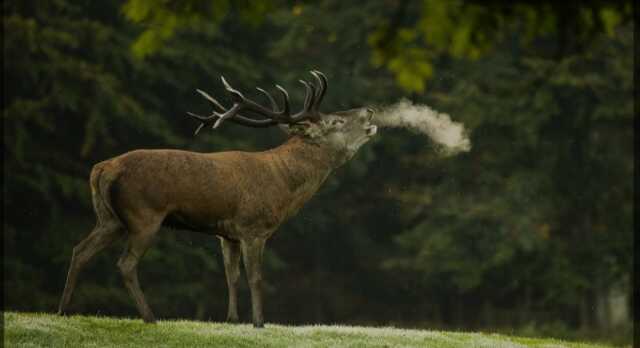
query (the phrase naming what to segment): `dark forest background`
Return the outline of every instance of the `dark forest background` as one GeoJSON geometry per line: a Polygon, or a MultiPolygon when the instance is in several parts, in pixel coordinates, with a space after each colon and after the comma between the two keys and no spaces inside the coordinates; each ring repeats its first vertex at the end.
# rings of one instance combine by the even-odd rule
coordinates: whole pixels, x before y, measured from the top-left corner
{"type": "MultiPolygon", "coordinates": [[[[336,110],[365,105],[394,103],[403,97],[447,113],[470,129],[472,151],[443,159],[427,139],[405,130],[385,129],[332,177],[298,215],[283,226],[266,246],[265,316],[269,322],[292,324],[327,323],[491,331],[631,343],[632,314],[633,38],[632,1],[570,1],[279,1],[269,2],[194,0],[56,1],[3,1],[3,176],[4,309],[54,312],[63,288],[72,249],[95,225],[87,177],[96,162],[139,148],[175,148],[195,151],[264,150],[284,141],[281,131],[248,129],[228,123],[218,130],[192,135],[197,125],[184,112],[208,113],[211,107],[194,90],[199,87],[227,101],[218,76],[224,75],[233,86],[257,98],[256,86],[285,85],[297,106],[304,95],[297,80],[317,68],[328,76],[330,85],[322,110],[336,110]]],[[[140,265],[140,282],[157,317],[221,321],[226,313],[226,288],[218,239],[184,231],[165,230],[140,265]]],[[[71,304],[75,313],[138,317],[115,266],[122,243],[97,256],[84,272],[71,304]]],[[[246,282],[241,286],[241,319],[249,320],[250,304],[246,282]]]]}

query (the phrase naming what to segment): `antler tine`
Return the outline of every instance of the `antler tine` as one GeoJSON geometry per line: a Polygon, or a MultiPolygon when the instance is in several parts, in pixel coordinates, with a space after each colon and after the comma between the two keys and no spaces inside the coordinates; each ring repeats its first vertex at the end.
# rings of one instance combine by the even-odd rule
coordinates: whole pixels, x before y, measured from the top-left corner
{"type": "Polygon", "coordinates": [[[193,117],[201,121],[201,122],[197,128],[194,133],[194,135],[197,135],[202,128],[204,127],[207,122],[213,119],[218,116],[215,113],[210,116],[203,116],[199,115],[189,112],[187,112],[188,115],[193,117]]]}
{"type": "MultiPolygon", "coordinates": [[[[251,100],[246,98],[243,94],[231,87],[226,80],[222,77],[223,84],[225,85],[225,89],[230,93],[235,100],[235,104],[242,105],[242,108],[257,114],[265,116],[270,118],[277,117],[278,111],[277,109],[273,110],[270,110],[262,105],[258,104],[251,100]]],[[[271,100],[273,99],[269,94],[265,92],[271,100]]]]}
{"type": "Polygon", "coordinates": [[[226,90],[230,93],[234,100],[238,101],[242,101],[246,99],[245,98],[242,94],[242,93],[235,89],[231,87],[229,83],[227,82],[223,76],[221,76],[221,80],[226,90]]]}
{"type": "Polygon", "coordinates": [[[219,102],[214,98],[202,90],[198,89],[195,90],[204,97],[215,105],[215,106],[224,111],[227,110],[222,106],[223,105],[219,102]]]}
{"type": "MultiPolygon", "coordinates": [[[[194,113],[188,112],[187,113],[188,115],[197,119],[201,122],[193,135],[197,135],[202,128],[204,127],[205,123],[211,120],[218,115],[215,114],[215,113],[210,116],[202,116],[194,113]]],[[[224,109],[220,104],[216,104],[216,106],[218,106],[224,110],[224,109]]]]}
{"type": "Polygon", "coordinates": [[[188,112],[188,115],[195,118],[201,122],[195,132],[196,135],[207,124],[213,122],[212,128],[216,129],[227,119],[235,123],[251,127],[262,128],[269,127],[281,123],[291,124],[310,119],[317,120],[321,115],[318,111],[318,107],[325,93],[327,86],[327,80],[323,73],[312,69],[311,73],[317,81],[316,85],[303,80],[299,81],[305,85],[306,93],[303,109],[294,115],[290,115],[290,101],[288,92],[279,85],[275,85],[281,95],[284,103],[281,110],[271,94],[262,88],[256,88],[266,96],[271,104],[271,109],[246,98],[241,92],[235,89],[221,75],[221,80],[225,89],[231,96],[235,103],[228,110],[217,100],[198,88],[197,92],[215,105],[216,109],[211,116],[203,116],[188,112]],[[265,119],[255,119],[244,116],[238,113],[247,111],[256,116],[263,116],[265,119]]]}
{"type": "Polygon", "coordinates": [[[273,120],[279,118],[279,115],[275,101],[269,93],[259,88],[257,89],[266,94],[273,106],[273,110],[271,110],[246,98],[242,93],[230,86],[230,85],[222,75],[221,80],[225,88],[231,95],[234,100],[234,104],[231,109],[227,110],[222,114],[214,113],[214,115],[218,117],[212,128],[217,128],[221,123],[227,119],[237,120],[241,124],[256,127],[261,127],[275,124],[278,122],[273,120]],[[255,114],[267,117],[265,120],[255,120],[238,114],[239,111],[244,109],[255,114]]]}
{"type": "MultiPolygon", "coordinates": [[[[235,123],[246,126],[257,128],[264,128],[272,126],[277,124],[279,122],[269,119],[255,120],[236,113],[235,117],[231,118],[230,120],[235,123]]],[[[219,115],[215,113],[209,116],[202,116],[191,112],[187,112],[188,115],[195,118],[201,122],[194,133],[196,136],[202,128],[209,122],[220,117],[219,115]]],[[[207,93],[199,89],[195,90],[204,97],[211,102],[219,109],[223,112],[226,112],[227,110],[221,103],[207,93]]]]}
{"type": "Polygon", "coordinates": [[[266,96],[269,100],[271,104],[273,111],[277,112],[279,108],[274,98],[265,90],[259,87],[256,87],[256,89],[266,95],[266,96]]]}
{"type": "MultiPolygon", "coordinates": [[[[279,123],[271,118],[259,120],[252,119],[238,114],[238,112],[245,106],[247,101],[242,94],[229,86],[223,78],[223,82],[229,91],[233,94],[235,98],[241,98],[241,100],[236,102],[231,108],[227,110],[217,100],[201,90],[196,90],[203,96],[214,104],[217,108],[221,109],[222,113],[215,112],[215,110],[211,116],[202,116],[191,112],[187,112],[188,115],[195,118],[201,122],[193,135],[197,135],[202,128],[208,123],[215,120],[212,128],[215,129],[219,127],[224,120],[231,119],[232,122],[247,126],[258,128],[263,128],[272,126],[279,123]]],[[[252,104],[260,107],[255,109],[249,108],[249,110],[258,113],[267,110],[263,107],[253,103],[252,104]]]]}
{"type": "Polygon", "coordinates": [[[289,96],[288,92],[284,88],[279,85],[275,85],[275,86],[279,91],[283,97],[283,108],[281,111],[282,116],[289,118],[290,114],[290,107],[289,96]]]}
{"type": "MultiPolygon", "coordinates": [[[[193,135],[197,135],[202,128],[204,127],[206,122],[211,120],[216,117],[217,117],[215,113],[210,116],[202,116],[191,112],[187,112],[188,115],[193,117],[201,121],[200,125],[199,125],[193,135]]],[[[219,109],[223,111],[227,111],[226,110],[221,103],[207,93],[200,89],[196,89],[196,91],[212,103],[219,109]]]]}
{"type": "Polygon", "coordinates": [[[303,110],[299,112],[295,115],[291,117],[291,123],[298,122],[303,120],[312,119],[318,119],[319,115],[314,109],[315,102],[316,96],[316,90],[314,85],[307,82],[308,81],[300,80],[299,81],[306,86],[306,93],[304,105],[303,110]]]}
{"type": "Polygon", "coordinates": [[[194,113],[188,112],[187,113],[188,115],[193,117],[201,121],[207,121],[212,119],[217,116],[216,115],[206,116],[202,116],[194,113]]]}
{"type": "Polygon", "coordinates": [[[306,89],[306,94],[304,104],[303,112],[305,112],[305,113],[310,111],[311,107],[314,103],[315,97],[315,87],[311,84],[309,82],[302,80],[298,81],[305,85],[306,89]]]}
{"type": "Polygon", "coordinates": [[[201,123],[197,128],[194,133],[194,135],[197,135],[201,129],[205,126],[205,123],[201,123]]]}
{"type": "Polygon", "coordinates": [[[328,85],[326,77],[323,73],[317,70],[313,70],[309,72],[316,78],[316,79],[319,85],[316,95],[315,103],[314,103],[313,107],[313,111],[317,112],[320,104],[326,92],[327,85],[328,85]]]}
{"type": "Polygon", "coordinates": [[[218,118],[215,122],[212,127],[212,129],[214,129],[218,128],[221,123],[227,119],[236,116],[237,112],[240,110],[241,106],[240,105],[242,104],[235,103],[231,108],[222,114],[219,114],[215,112],[214,113],[215,116],[218,116],[218,118]]]}
{"type": "Polygon", "coordinates": [[[205,123],[205,121],[210,119],[214,116],[213,115],[210,117],[206,117],[202,116],[189,112],[187,112],[187,114],[202,121],[197,128],[194,133],[194,135],[197,135],[202,128],[204,127],[205,123]]]}

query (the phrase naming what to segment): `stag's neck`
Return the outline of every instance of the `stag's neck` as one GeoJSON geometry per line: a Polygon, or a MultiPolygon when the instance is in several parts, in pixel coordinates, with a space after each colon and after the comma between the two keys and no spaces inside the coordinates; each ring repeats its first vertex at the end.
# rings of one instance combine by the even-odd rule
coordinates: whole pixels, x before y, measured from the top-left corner
{"type": "Polygon", "coordinates": [[[283,144],[265,153],[271,157],[278,173],[283,179],[291,193],[295,196],[313,194],[330,174],[337,165],[333,155],[326,147],[305,140],[295,135],[283,144]]]}

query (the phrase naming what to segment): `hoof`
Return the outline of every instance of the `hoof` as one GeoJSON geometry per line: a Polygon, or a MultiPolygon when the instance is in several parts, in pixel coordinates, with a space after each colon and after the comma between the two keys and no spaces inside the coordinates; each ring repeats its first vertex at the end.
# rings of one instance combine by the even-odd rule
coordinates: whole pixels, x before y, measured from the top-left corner
{"type": "Polygon", "coordinates": [[[263,323],[259,323],[257,324],[255,323],[253,324],[254,328],[258,329],[262,329],[264,328],[264,324],[263,323]]]}
{"type": "Polygon", "coordinates": [[[56,314],[59,316],[67,316],[67,313],[65,311],[59,310],[58,310],[56,314]]]}
{"type": "Polygon", "coordinates": [[[239,323],[239,318],[237,317],[227,317],[225,321],[228,323],[230,323],[234,324],[239,323]]]}

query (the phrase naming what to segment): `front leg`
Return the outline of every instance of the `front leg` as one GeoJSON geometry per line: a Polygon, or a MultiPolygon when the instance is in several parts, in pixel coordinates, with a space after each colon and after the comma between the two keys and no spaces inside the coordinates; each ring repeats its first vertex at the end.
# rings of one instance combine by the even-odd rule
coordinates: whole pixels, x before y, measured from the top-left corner
{"type": "Polygon", "coordinates": [[[262,307],[262,273],[261,275],[262,258],[264,247],[266,240],[261,238],[251,238],[241,240],[241,245],[245,269],[247,276],[251,294],[253,323],[255,328],[260,328],[264,327],[264,321],[262,307]]]}
{"type": "Polygon", "coordinates": [[[240,272],[240,264],[241,252],[240,243],[236,241],[233,241],[220,237],[226,278],[228,287],[228,312],[226,320],[229,322],[238,322],[239,318],[237,308],[237,289],[240,272]]]}

